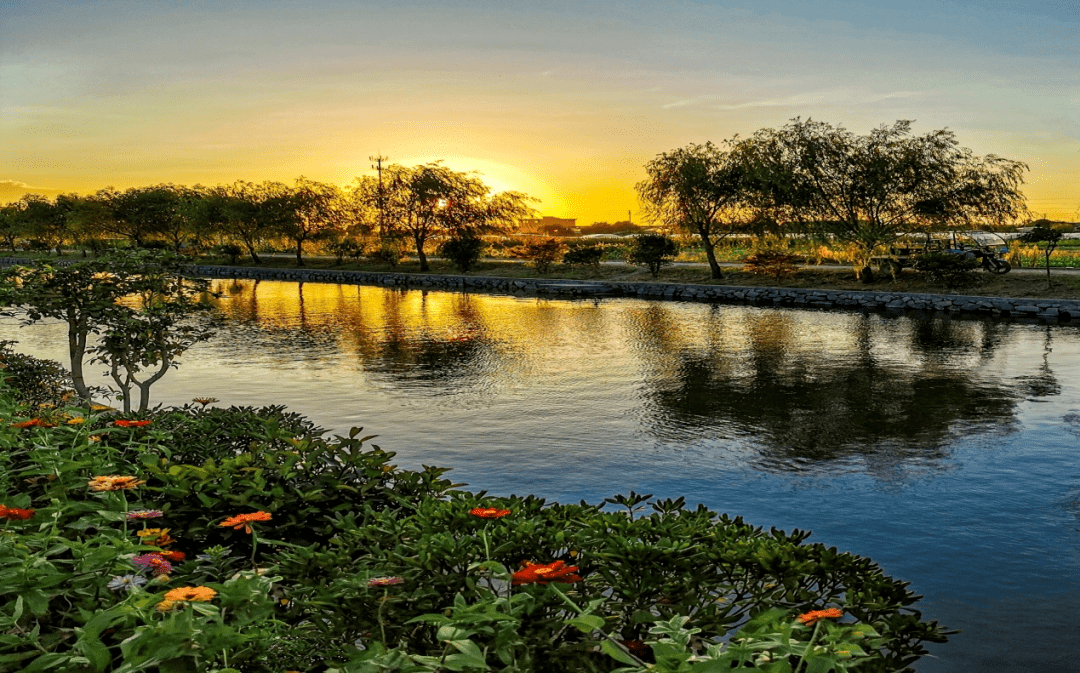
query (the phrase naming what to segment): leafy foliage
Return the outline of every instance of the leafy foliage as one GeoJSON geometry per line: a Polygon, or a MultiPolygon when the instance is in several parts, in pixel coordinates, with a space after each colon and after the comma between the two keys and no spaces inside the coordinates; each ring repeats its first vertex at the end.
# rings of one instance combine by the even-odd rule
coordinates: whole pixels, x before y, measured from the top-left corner
{"type": "Polygon", "coordinates": [[[627,256],[627,261],[632,264],[647,267],[655,279],[658,275],[660,270],[664,266],[671,264],[678,253],[678,244],[668,236],[663,234],[641,234],[633,238],[627,256]]]}
{"type": "Polygon", "coordinates": [[[439,246],[439,254],[452,262],[456,268],[462,272],[467,272],[477,264],[486,247],[484,241],[477,236],[467,235],[452,237],[444,242],[439,246]]]}
{"type": "Polygon", "coordinates": [[[526,240],[521,246],[510,249],[509,253],[513,257],[530,261],[539,273],[544,274],[549,272],[553,264],[558,260],[565,250],[565,245],[553,237],[539,240],[533,239],[526,240]]]}
{"type": "Polygon", "coordinates": [[[917,271],[928,274],[935,279],[946,283],[949,287],[953,287],[972,278],[975,272],[980,269],[981,263],[978,257],[964,255],[941,251],[934,251],[925,253],[916,257],[913,263],[913,268],[917,271]]]}
{"type": "Polygon", "coordinates": [[[572,245],[563,256],[563,263],[569,266],[591,267],[595,268],[599,266],[606,254],[606,247],[601,244],[572,245]]]}

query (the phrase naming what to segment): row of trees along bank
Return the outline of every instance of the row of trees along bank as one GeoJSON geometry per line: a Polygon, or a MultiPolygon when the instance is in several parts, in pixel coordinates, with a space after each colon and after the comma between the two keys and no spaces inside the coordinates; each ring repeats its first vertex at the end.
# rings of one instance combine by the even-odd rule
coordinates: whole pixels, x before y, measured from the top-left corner
{"type": "Polygon", "coordinates": [[[51,199],[32,194],[0,208],[0,240],[13,251],[19,239],[30,239],[37,247],[61,253],[66,246],[99,251],[111,240],[124,240],[135,248],[164,244],[177,251],[229,244],[241,247],[259,264],[258,246],[270,239],[287,239],[294,248],[298,265],[304,266],[305,245],[317,243],[350,247],[358,238],[375,236],[389,246],[403,239],[411,240],[423,270],[427,270],[426,246],[434,236],[468,237],[512,231],[518,221],[531,215],[532,198],[518,192],[493,193],[478,177],[433,163],[411,167],[388,165],[380,177],[368,176],[357,178],[348,190],[300,177],[291,185],[270,181],[257,184],[244,181],[214,187],[164,184],[119,191],[108,187],[90,195],[63,194],[51,199]]]}
{"type": "MultiPolygon", "coordinates": [[[[876,248],[892,243],[904,232],[996,226],[1018,221],[1028,215],[1020,188],[1027,165],[992,155],[980,157],[961,147],[948,129],[913,136],[910,122],[902,120],[861,135],[827,123],[796,118],[784,127],[762,129],[747,138],[734,137],[719,144],[695,144],[662,153],[646,165],[647,178],[636,186],[651,221],[699,237],[714,278],[723,277],[714,250],[718,242],[734,233],[808,233],[856,247],[856,269],[866,268],[876,248]]],[[[177,250],[226,245],[260,263],[257,247],[269,240],[288,240],[301,267],[306,244],[321,243],[340,256],[359,254],[360,240],[374,240],[388,256],[405,240],[411,241],[423,272],[428,270],[427,248],[433,239],[475,239],[482,234],[510,233],[532,213],[530,197],[517,192],[494,193],[474,174],[453,171],[437,163],[408,167],[390,164],[377,175],[358,178],[346,189],[300,177],[294,184],[238,182],[216,187],[163,185],[118,190],[107,188],[87,196],[64,194],[52,200],[31,194],[0,209],[0,240],[13,250],[19,238],[29,238],[39,247],[61,252],[64,246],[100,249],[108,239],[129,241],[132,246],[167,245],[177,250]]]]}

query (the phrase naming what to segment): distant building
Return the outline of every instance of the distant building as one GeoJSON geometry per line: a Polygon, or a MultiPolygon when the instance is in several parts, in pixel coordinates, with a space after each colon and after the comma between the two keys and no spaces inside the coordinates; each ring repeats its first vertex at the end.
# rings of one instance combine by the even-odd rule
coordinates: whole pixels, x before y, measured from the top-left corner
{"type": "Polygon", "coordinates": [[[550,235],[566,235],[577,233],[576,218],[560,218],[548,216],[540,218],[530,218],[521,220],[520,230],[524,233],[534,233],[550,235]]]}

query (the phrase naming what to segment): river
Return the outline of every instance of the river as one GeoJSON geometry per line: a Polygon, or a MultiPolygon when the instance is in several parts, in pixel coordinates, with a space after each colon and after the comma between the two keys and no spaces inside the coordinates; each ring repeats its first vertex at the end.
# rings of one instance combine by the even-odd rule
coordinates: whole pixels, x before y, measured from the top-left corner
{"type": "MultiPolygon", "coordinates": [[[[1080,660],[1080,631],[1074,616],[1080,601],[1080,327],[619,299],[573,301],[343,285],[215,280],[229,322],[212,341],[198,345],[153,389],[154,403],[181,404],[201,396],[218,397],[221,405],[285,404],[336,434],[361,425],[404,466],[452,466],[451,478],[495,494],[532,493],[554,501],[595,501],[631,490],[703,504],[762,526],[813,530],[813,540],[874,559],[889,575],[911,582],[925,616],[962,631],[917,664],[918,672],[1075,671],[1080,660]]],[[[18,340],[22,352],[64,361],[64,330],[57,324],[20,328],[11,318],[0,324],[0,338],[18,340]]]]}

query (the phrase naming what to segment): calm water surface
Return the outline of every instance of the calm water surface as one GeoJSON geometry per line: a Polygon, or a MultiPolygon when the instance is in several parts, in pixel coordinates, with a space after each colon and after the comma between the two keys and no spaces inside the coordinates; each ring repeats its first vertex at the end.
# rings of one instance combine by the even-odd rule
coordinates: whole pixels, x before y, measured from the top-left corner
{"type": "MultiPolygon", "coordinates": [[[[698,502],[766,527],[811,529],[811,540],[870,557],[925,596],[918,606],[926,616],[963,631],[917,664],[918,671],[1077,671],[1080,665],[1080,463],[1080,332],[1078,328],[633,300],[570,301],[398,290],[341,285],[217,280],[229,325],[215,340],[189,351],[181,367],[154,386],[155,402],[180,405],[197,396],[217,396],[223,405],[284,404],[337,434],[362,425],[405,466],[429,464],[453,467],[452,478],[495,494],[533,493],[552,500],[593,502],[630,490],[698,502]]],[[[56,325],[20,329],[12,320],[0,326],[0,338],[18,338],[23,352],[64,360],[63,330],[56,325]]]]}

